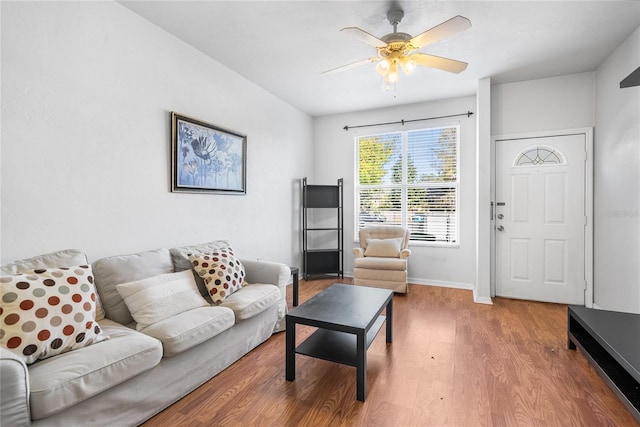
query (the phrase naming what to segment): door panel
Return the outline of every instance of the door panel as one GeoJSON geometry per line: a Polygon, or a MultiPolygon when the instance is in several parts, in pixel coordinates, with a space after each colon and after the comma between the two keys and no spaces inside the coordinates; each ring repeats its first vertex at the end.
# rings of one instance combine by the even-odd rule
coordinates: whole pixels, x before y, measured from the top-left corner
{"type": "Polygon", "coordinates": [[[529,222],[529,211],[530,185],[531,177],[527,175],[516,175],[511,177],[512,182],[511,211],[512,222],[527,223],[529,222]]]}
{"type": "Polygon", "coordinates": [[[496,140],[496,229],[495,233],[496,263],[496,296],[573,304],[584,304],[585,272],[584,256],[585,230],[585,135],[566,135],[550,137],[506,140],[496,140]]]}
{"type": "Polygon", "coordinates": [[[565,214],[567,197],[566,190],[566,174],[549,174],[545,176],[545,224],[566,224],[566,219],[565,214]]]}
{"type": "Polygon", "coordinates": [[[553,283],[560,284],[566,284],[566,250],[567,242],[564,240],[545,240],[545,262],[544,273],[545,271],[544,283],[547,284],[553,283]]]}
{"type": "Polygon", "coordinates": [[[530,240],[526,239],[515,239],[511,239],[511,280],[530,281],[529,271],[530,259],[530,253],[529,248],[530,244],[530,240]]]}

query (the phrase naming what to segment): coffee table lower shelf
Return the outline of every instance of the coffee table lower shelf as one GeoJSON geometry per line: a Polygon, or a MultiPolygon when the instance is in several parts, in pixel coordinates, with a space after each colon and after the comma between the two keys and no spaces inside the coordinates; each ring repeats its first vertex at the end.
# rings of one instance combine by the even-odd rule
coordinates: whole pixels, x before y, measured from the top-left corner
{"type": "MultiPolygon", "coordinates": [[[[324,329],[318,329],[295,349],[295,353],[325,360],[346,365],[357,367],[357,337],[355,334],[324,329]]],[[[381,315],[376,320],[366,336],[365,350],[368,349],[379,331],[381,329],[386,317],[381,315]]]]}

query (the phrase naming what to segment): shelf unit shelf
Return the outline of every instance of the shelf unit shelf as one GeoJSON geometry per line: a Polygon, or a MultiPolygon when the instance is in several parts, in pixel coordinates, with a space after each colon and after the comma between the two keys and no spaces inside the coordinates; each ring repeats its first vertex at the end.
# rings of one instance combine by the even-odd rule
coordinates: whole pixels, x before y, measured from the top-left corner
{"type": "MultiPolygon", "coordinates": [[[[302,274],[305,279],[310,275],[329,275],[334,274],[343,279],[344,252],[343,211],[343,178],[338,179],[336,185],[309,185],[305,176],[302,180],[302,200],[303,270],[302,274]],[[328,226],[314,223],[313,216],[309,214],[311,210],[325,210],[325,215],[332,216],[331,220],[335,222],[335,226],[328,226]],[[317,237],[320,232],[327,234],[330,241],[329,248],[313,248],[314,240],[314,233],[317,237]]],[[[328,242],[323,242],[326,246],[328,242]]]]}

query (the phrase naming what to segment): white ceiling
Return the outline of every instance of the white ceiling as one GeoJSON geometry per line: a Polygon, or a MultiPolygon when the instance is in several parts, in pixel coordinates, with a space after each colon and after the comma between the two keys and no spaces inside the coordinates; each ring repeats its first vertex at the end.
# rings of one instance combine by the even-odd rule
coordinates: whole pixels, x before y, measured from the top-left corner
{"type": "Polygon", "coordinates": [[[357,26],[378,37],[393,31],[385,17],[391,2],[370,0],[348,1],[135,1],[122,0],[121,4],[174,35],[283,100],[312,116],[317,116],[475,94],[478,79],[491,77],[493,83],[506,83],[595,70],[640,24],[640,1],[399,1],[405,15],[397,30],[414,36],[456,15],[466,16],[473,23],[470,29],[422,48],[420,52],[462,60],[470,64],[460,75],[422,67],[409,77],[402,74],[395,93],[381,91],[381,79],[371,64],[340,73],[324,75],[320,72],[376,55],[374,48],[339,31],[342,27],[357,26]]]}

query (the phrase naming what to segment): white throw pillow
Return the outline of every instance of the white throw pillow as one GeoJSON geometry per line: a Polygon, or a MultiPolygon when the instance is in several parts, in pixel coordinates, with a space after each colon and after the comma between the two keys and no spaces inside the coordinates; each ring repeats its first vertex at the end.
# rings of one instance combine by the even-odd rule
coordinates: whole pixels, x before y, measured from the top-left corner
{"type": "Polygon", "coordinates": [[[370,257],[399,257],[400,252],[403,238],[398,238],[378,239],[369,238],[367,241],[367,247],[365,251],[364,255],[370,257]]]}
{"type": "Polygon", "coordinates": [[[153,324],[175,315],[192,309],[209,305],[199,292],[191,269],[179,272],[164,274],[137,281],[116,285],[117,292],[121,295],[133,318],[137,322],[136,329],[140,331],[153,324]]]}

